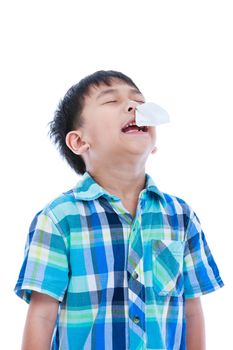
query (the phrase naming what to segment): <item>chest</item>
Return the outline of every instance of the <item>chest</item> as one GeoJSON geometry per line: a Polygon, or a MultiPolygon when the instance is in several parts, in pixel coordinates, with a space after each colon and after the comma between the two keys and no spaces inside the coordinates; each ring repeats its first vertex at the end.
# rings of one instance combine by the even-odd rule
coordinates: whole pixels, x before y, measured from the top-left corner
{"type": "Polygon", "coordinates": [[[136,216],[136,212],[138,203],[138,199],[134,199],[136,200],[122,200],[122,203],[125,209],[134,217],[136,216]]]}

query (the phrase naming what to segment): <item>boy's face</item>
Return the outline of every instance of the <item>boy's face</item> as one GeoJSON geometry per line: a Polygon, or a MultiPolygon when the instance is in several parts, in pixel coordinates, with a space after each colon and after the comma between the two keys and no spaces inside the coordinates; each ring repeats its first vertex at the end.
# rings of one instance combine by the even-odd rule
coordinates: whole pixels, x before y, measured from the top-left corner
{"type": "Polygon", "coordinates": [[[132,160],[145,162],[148,156],[155,147],[156,135],[155,127],[148,127],[146,132],[139,131],[129,132],[123,132],[122,128],[131,121],[135,119],[135,109],[137,105],[145,102],[143,95],[134,88],[122,81],[114,80],[110,86],[102,85],[90,88],[90,94],[85,99],[82,115],[84,122],[83,126],[79,129],[82,142],[86,142],[90,147],[82,155],[86,164],[87,160],[87,152],[91,162],[96,161],[103,164],[114,161],[116,165],[119,162],[132,160]]]}

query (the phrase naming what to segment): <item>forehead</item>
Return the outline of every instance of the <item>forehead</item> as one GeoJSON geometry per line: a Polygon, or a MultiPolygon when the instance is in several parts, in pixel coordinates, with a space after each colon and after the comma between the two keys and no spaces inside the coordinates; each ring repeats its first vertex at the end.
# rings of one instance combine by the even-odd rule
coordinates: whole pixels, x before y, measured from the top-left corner
{"type": "Polygon", "coordinates": [[[105,85],[107,84],[102,83],[98,86],[92,86],[89,91],[88,96],[91,99],[97,100],[102,97],[106,95],[106,94],[131,95],[135,94],[143,96],[141,92],[136,88],[135,87],[130,85],[123,81],[117,80],[113,80],[110,85],[105,85]]]}

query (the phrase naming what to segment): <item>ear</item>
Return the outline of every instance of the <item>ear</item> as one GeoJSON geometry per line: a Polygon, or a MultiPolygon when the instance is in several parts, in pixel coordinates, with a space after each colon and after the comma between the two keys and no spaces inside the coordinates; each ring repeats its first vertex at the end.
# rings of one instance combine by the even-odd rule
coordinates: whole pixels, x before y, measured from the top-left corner
{"type": "Polygon", "coordinates": [[[66,136],[66,144],[70,149],[72,152],[78,155],[80,155],[87,151],[90,147],[90,146],[87,142],[83,141],[81,137],[82,137],[81,132],[73,130],[74,131],[70,131],[66,136]]]}

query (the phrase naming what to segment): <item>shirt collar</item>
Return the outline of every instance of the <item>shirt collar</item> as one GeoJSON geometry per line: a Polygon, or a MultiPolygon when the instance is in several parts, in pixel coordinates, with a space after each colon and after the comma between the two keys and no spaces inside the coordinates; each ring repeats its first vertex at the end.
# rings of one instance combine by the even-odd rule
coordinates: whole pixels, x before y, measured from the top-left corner
{"type": "MultiPolygon", "coordinates": [[[[94,200],[102,196],[106,197],[114,201],[118,201],[121,199],[120,198],[108,192],[97,183],[88,172],[85,172],[81,180],[76,186],[73,190],[74,190],[74,195],[77,200],[94,200]]],[[[151,192],[162,200],[162,201],[164,205],[166,201],[163,193],[158,189],[153,180],[151,176],[145,173],[146,177],[146,183],[145,187],[143,191],[147,191],[151,192]]]]}

